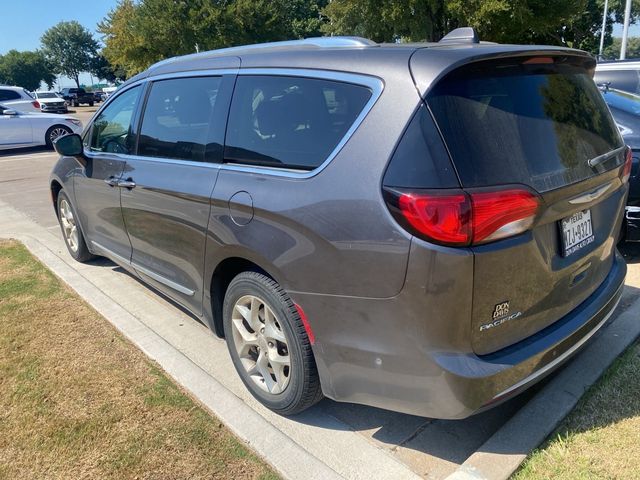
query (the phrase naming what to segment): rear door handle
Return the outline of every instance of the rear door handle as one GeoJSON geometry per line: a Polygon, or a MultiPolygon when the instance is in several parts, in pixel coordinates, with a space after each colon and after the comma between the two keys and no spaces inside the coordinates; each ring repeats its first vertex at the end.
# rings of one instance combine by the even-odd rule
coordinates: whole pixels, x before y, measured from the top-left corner
{"type": "Polygon", "coordinates": [[[123,188],[132,189],[136,187],[136,183],[130,178],[126,179],[128,180],[118,180],[117,185],[118,187],[123,188]]]}
{"type": "Polygon", "coordinates": [[[104,179],[104,182],[111,187],[113,187],[117,186],[119,181],[116,177],[112,176],[108,177],[110,178],[104,179]]]}

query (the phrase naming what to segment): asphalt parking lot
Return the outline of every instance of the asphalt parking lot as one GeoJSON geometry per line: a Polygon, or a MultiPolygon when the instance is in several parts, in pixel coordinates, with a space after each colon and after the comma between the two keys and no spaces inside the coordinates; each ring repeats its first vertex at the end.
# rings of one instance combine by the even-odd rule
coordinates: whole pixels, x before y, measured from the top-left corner
{"type": "MultiPolygon", "coordinates": [[[[415,473],[425,478],[443,478],[450,474],[482,445],[537,392],[533,389],[525,394],[490,411],[462,421],[445,421],[421,418],[357,405],[341,404],[328,400],[323,401],[301,416],[289,420],[262,415],[280,428],[303,429],[309,426],[328,435],[344,430],[356,435],[359,442],[382,450],[415,473]]],[[[40,226],[60,237],[59,229],[51,204],[48,186],[48,175],[57,158],[54,152],[42,148],[0,152],[0,200],[26,215],[40,226]]],[[[177,325],[191,325],[195,331],[203,330],[197,321],[172,304],[144,287],[131,277],[106,260],[97,260],[96,265],[108,272],[112,283],[115,276],[129,285],[133,295],[137,295],[149,302],[155,302],[177,319],[177,325]]],[[[194,353],[191,359],[223,385],[231,385],[230,389],[244,400],[248,396],[241,387],[235,378],[236,374],[230,367],[227,371],[194,353]]],[[[209,349],[212,358],[226,358],[226,343],[204,333],[191,336],[184,342],[192,342],[183,351],[204,352],[209,349]]],[[[640,287],[640,246],[631,245],[624,248],[624,253],[629,263],[628,287],[640,287]]],[[[627,288],[620,307],[621,312],[640,296],[638,288],[627,288]]],[[[79,117],[85,125],[97,108],[79,107],[72,115],[79,117]]],[[[171,334],[181,335],[179,328],[171,334]]],[[[337,450],[334,455],[342,455],[337,450]]]]}

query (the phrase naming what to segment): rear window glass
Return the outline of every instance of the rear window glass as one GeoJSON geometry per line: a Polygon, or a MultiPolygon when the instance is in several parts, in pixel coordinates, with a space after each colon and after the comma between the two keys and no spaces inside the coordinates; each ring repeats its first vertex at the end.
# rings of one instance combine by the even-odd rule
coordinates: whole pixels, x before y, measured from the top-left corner
{"type": "Polygon", "coordinates": [[[325,161],[345,135],[363,109],[372,94],[369,88],[357,85],[320,79],[280,76],[240,76],[237,80],[230,113],[225,152],[225,162],[309,170],[317,167],[325,161]]]}
{"type": "Polygon", "coordinates": [[[623,146],[622,140],[603,99],[587,69],[566,58],[553,59],[548,58],[507,60],[480,63],[460,68],[440,81],[428,96],[427,101],[441,130],[463,185],[469,187],[514,183],[528,184],[540,192],[548,191],[580,181],[617,166],[623,161],[623,154],[615,156],[593,168],[589,166],[587,161],[623,146]]]}

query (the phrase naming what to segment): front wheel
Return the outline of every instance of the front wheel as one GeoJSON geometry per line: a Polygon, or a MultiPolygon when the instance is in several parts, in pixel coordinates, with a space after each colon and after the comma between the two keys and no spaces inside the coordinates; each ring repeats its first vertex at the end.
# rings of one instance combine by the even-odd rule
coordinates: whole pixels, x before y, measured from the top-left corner
{"type": "Polygon", "coordinates": [[[62,231],[64,241],[70,254],[75,260],[84,263],[96,257],[89,252],[83,235],[77,222],[77,216],[68,197],[64,191],[60,191],[57,200],[57,211],[59,223],[62,231]]]}
{"type": "Polygon", "coordinates": [[[53,148],[53,142],[58,138],[65,135],[72,133],[71,129],[63,125],[54,125],[48,129],[45,135],[45,142],[48,148],[53,148]]]}
{"type": "Polygon", "coordinates": [[[322,398],[319,378],[310,342],[295,305],[279,284],[267,276],[256,272],[243,272],[234,278],[227,289],[223,306],[223,317],[225,337],[233,363],[243,382],[255,398],[268,408],[282,415],[294,415],[313,405],[322,398]]]}

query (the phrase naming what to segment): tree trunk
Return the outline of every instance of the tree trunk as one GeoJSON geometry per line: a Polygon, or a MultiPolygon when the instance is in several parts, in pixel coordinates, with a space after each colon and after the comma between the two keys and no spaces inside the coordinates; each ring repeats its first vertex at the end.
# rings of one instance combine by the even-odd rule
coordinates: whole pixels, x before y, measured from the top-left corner
{"type": "Polygon", "coordinates": [[[74,79],[78,89],[79,87],[80,89],[79,76],[80,75],[75,75],[73,78],[74,79]]]}

